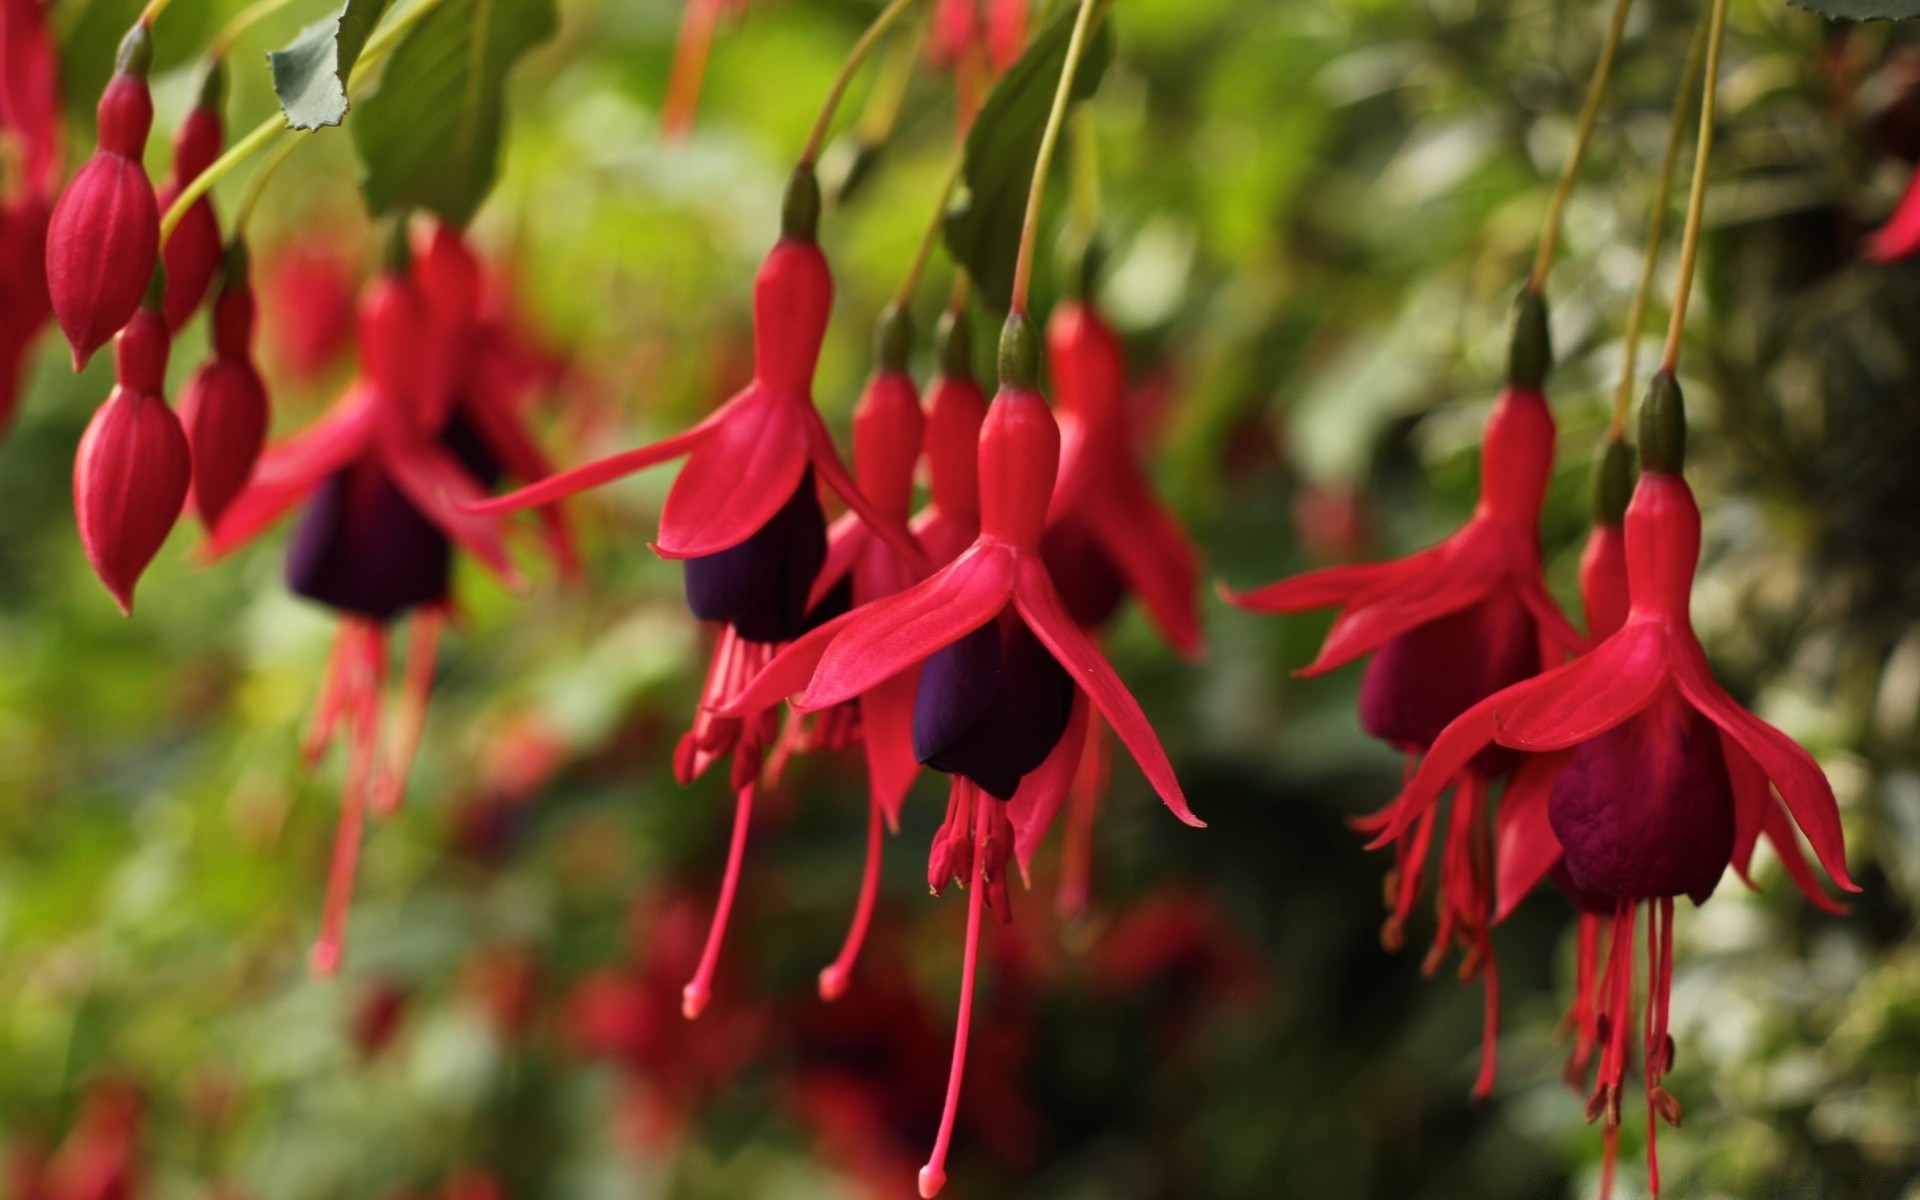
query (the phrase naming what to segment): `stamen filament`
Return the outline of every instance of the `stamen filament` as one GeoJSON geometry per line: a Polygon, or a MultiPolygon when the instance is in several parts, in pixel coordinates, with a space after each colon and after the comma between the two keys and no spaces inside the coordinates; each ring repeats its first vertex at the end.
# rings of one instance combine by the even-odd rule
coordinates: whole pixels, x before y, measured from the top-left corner
{"type": "Polygon", "coordinates": [[[403,677],[397,735],[389,762],[381,777],[374,805],[375,814],[384,817],[393,815],[400,807],[423,734],[432,692],[440,635],[446,619],[446,610],[438,606],[421,609],[413,619],[403,677]]]}
{"type": "Polygon", "coordinates": [[[369,623],[357,623],[343,632],[343,639],[351,639],[358,650],[347,666],[354,676],[346,703],[351,710],[354,738],[324,902],[321,930],[310,955],[310,969],[321,978],[337,974],[343,955],[344,939],[357,873],[367,797],[379,737],[380,703],[386,668],[385,643],[380,628],[369,623]]]}
{"type": "Polygon", "coordinates": [[[852,971],[869,929],[880,881],[884,844],[882,805],[870,796],[865,862],[860,890],[851,926],[838,956],[819,976],[819,993],[823,1001],[837,1000],[847,991],[852,971]]]}
{"type": "Polygon", "coordinates": [[[1677,367],[1703,227],[1707,177],[1712,154],[1718,78],[1728,0],[1713,0],[1707,46],[1695,162],[1682,241],[1680,260],[1666,343],[1660,369],[1671,374],[1677,367]]]}
{"type": "Polygon", "coordinates": [[[1670,203],[1670,194],[1689,115],[1692,111],[1693,89],[1704,55],[1709,18],[1704,15],[1696,24],[1683,70],[1675,91],[1666,145],[1654,188],[1640,275],[1626,322],[1622,373],[1613,401],[1607,440],[1617,442],[1624,439],[1627,421],[1636,388],[1638,352],[1654,282],[1670,203]]]}
{"type": "Polygon", "coordinates": [[[739,881],[750,822],[755,788],[750,784],[738,789],[734,822],[725,873],[701,959],[692,978],[683,990],[682,1011],[687,1020],[698,1019],[710,1000],[712,984],[739,881]]]}
{"type": "Polygon", "coordinates": [[[930,1158],[918,1175],[919,1194],[925,1200],[930,1200],[941,1191],[947,1180],[945,1165],[957,1114],[967,1049],[976,976],[981,919],[986,890],[984,874],[989,823],[988,802],[974,802],[975,833],[967,927],[962,976],[949,1081],[939,1130],[930,1158]]]}
{"type": "Polygon", "coordinates": [[[1603,98],[1632,0],[1616,0],[1578,120],[1574,144],[1564,164],[1546,213],[1536,256],[1528,281],[1528,290],[1538,294],[1543,288],[1555,254],[1564,212],[1578,178],[1579,171],[1595,125],[1599,106],[1603,98]]]}
{"type": "Polygon", "coordinates": [[[680,140],[689,133],[702,83],[712,38],[718,23],[719,0],[689,0],[684,9],[665,97],[661,111],[661,131],[668,140],[680,140]]]}

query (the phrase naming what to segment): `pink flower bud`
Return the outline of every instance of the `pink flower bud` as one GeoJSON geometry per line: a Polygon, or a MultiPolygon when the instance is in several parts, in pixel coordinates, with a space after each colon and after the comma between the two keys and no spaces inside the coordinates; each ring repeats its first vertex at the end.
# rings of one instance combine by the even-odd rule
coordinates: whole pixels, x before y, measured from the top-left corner
{"type": "MultiPolygon", "coordinates": [[[[170,328],[180,330],[205,297],[220,258],[222,233],[210,200],[204,196],[190,206],[167,241],[163,252],[167,275],[164,311],[170,328]]],[[[163,213],[195,179],[217,160],[223,145],[223,126],[218,111],[203,104],[190,111],[176,135],[172,175],[159,194],[156,205],[163,213]]]]}
{"type": "Polygon", "coordinates": [[[118,385],[92,419],[81,441],[75,463],[74,500],[81,541],[93,569],[129,616],[137,579],[163,543],[184,506],[190,478],[189,448],[179,422],[161,394],[168,349],[165,320],[156,309],[141,309],[120,335],[116,348],[118,385]]]}
{"type": "Polygon", "coordinates": [[[264,385],[250,357],[255,307],[243,273],[230,278],[216,301],[213,316],[213,358],[196,371],[181,394],[180,416],[191,451],[192,473],[191,504],[204,527],[211,533],[231,502],[248,482],[264,444],[268,421],[268,402],[264,385]]]}
{"type": "Polygon", "coordinates": [[[159,213],[154,193],[140,160],[152,121],[152,105],[145,78],[124,69],[111,81],[98,104],[99,140],[98,150],[62,194],[53,211],[48,231],[46,269],[53,310],[73,349],[76,369],[134,316],[157,261],[159,213]]]}

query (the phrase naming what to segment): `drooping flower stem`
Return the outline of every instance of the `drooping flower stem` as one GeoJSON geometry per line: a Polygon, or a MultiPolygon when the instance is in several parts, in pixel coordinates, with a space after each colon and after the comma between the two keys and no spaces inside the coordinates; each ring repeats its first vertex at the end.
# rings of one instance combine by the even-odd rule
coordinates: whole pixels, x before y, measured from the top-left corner
{"type": "Polygon", "coordinates": [[[856,42],[844,62],[829,92],[799,160],[801,166],[811,166],[816,163],[829,133],[840,103],[854,75],[870,54],[886,31],[920,0],[891,0],[856,42]]]}
{"type": "MultiPolygon", "coordinates": [[[[977,966],[981,921],[987,887],[984,845],[989,835],[991,800],[973,796],[975,825],[967,926],[960,993],[948,1087],[936,1141],[927,1163],[918,1174],[919,1195],[929,1200],[941,1191],[946,1181],[945,1164],[957,1115],[968,1042],[977,966]]],[[[955,789],[973,787],[956,777],[955,789]]]]}
{"type": "Polygon", "coordinates": [[[924,232],[908,271],[904,277],[896,294],[894,305],[902,311],[910,310],[914,296],[936,243],[940,238],[949,200],[958,181],[964,162],[964,154],[957,153],[939,191],[933,211],[933,215],[924,232]]]}
{"type": "Polygon", "coordinates": [[[1539,293],[1543,288],[1554,257],[1565,208],[1571,197],[1615,60],[1625,22],[1633,0],[1616,0],[1578,120],[1573,146],[1564,164],[1545,216],[1539,245],[1527,285],[1529,291],[1539,293]]]}
{"type": "Polygon", "coordinates": [[[1102,7],[1101,0],[1079,0],[1079,7],[1068,44],[1059,81],[1037,155],[1022,228],[1011,292],[1010,315],[1025,314],[1027,310],[1039,221],[1048,173],[1071,100],[1072,89],[1097,10],[1102,7]]]}
{"type": "Polygon", "coordinates": [[[1636,384],[1638,351],[1657,268],[1670,202],[1670,195],[1689,115],[1693,107],[1693,91],[1704,56],[1709,20],[1705,13],[1696,25],[1675,94],[1663,157],[1653,189],[1641,271],[1626,323],[1622,372],[1613,402],[1608,434],[1609,442],[1622,441],[1636,384]]]}
{"type": "Polygon", "coordinates": [[[1662,371],[1670,374],[1677,368],[1703,224],[1707,178],[1712,152],[1720,59],[1728,4],[1727,0],[1713,0],[1706,52],[1694,170],[1683,233],[1678,272],[1666,343],[1661,362],[1662,371]]]}
{"type": "MultiPolygon", "coordinates": [[[[184,188],[162,217],[160,233],[163,246],[190,208],[232,170],[284,134],[294,132],[281,114],[275,112],[232,146],[184,188]]],[[[366,43],[348,81],[347,88],[350,93],[368,77],[368,72],[393,50],[403,35],[438,7],[440,0],[420,0],[399,17],[381,28],[366,43]]]]}
{"type": "Polygon", "coordinates": [[[306,144],[303,139],[288,139],[280,142],[249,178],[232,216],[232,235],[237,238],[242,235],[266,187],[277,171],[299,146],[306,144]]]}

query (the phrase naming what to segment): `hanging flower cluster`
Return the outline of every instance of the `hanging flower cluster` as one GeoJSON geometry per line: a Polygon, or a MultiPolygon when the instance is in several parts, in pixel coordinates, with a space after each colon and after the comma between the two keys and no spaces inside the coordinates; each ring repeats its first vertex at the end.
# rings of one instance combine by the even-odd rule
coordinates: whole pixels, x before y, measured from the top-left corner
{"type": "Polygon", "coordinates": [[[0,7],[0,313],[7,314],[0,322],[0,435],[11,422],[26,355],[52,315],[46,272],[46,237],[52,202],[61,175],[61,151],[58,64],[45,10],[39,0],[6,0],[0,7]]]}

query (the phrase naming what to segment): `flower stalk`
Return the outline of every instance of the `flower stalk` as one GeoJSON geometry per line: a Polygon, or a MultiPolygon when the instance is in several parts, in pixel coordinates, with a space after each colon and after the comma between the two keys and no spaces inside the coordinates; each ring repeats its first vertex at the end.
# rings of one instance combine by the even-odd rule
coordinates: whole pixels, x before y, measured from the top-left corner
{"type": "Polygon", "coordinates": [[[860,37],[848,54],[829,92],[799,160],[801,166],[815,165],[823,148],[842,99],[854,76],[887,31],[903,15],[920,0],[891,0],[860,37]]]}
{"type": "Polygon", "coordinates": [[[1704,216],[1707,176],[1711,160],[1721,52],[1728,5],[1727,0],[1713,0],[1707,43],[1694,171],[1689,197],[1674,299],[1661,366],[1663,372],[1672,373],[1677,366],[1697,261],[1704,216]]]}
{"type": "Polygon", "coordinates": [[[1059,81],[1037,155],[1023,223],[1011,293],[1010,314],[1021,315],[1027,312],[1038,227],[1047,177],[1070,103],[1072,90],[1097,10],[1102,7],[1101,0],[1081,0],[1067,48],[1059,81]]]}
{"type": "Polygon", "coordinates": [[[1565,162],[1546,214],[1535,260],[1528,279],[1527,290],[1537,292],[1543,289],[1554,258],[1565,208],[1570,199],[1587,149],[1616,56],[1624,25],[1632,6],[1632,0],[1616,0],[1577,123],[1574,144],[1565,162]]]}

